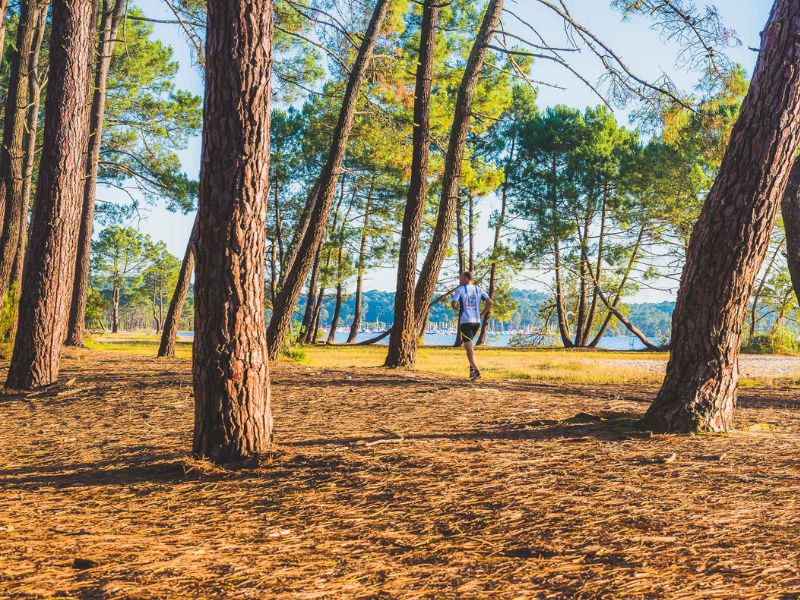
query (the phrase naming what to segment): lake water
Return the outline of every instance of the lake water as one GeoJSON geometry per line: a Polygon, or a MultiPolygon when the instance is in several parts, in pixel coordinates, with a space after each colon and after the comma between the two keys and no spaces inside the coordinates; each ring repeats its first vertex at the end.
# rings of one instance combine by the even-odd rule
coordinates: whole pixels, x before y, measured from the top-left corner
{"type": "MultiPolygon", "coordinates": [[[[598,347],[603,349],[624,351],[646,349],[638,338],[631,336],[604,336],[601,340],[598,347]]],[[[426,345],[443,346],[449,346],[455,343],[455,336],[451,334],[436,334],[426,333],[425,338],[426,345]]],[[[485,345],[500,347],[509,346],[509,342],[512,336],[507,334],[488,335],[485,345]]],[[[360,333],[357,337],[358,342],[370,339],[378,335],[373,333],[360,333]]],[[[339,333],[336,341],[342,343],[347,339],[347,333],[339,333]]],[[[178,332],[180,337],[189,338],[193,337],[193,332],[178,332]]],[[[388,336],[378,343],[384,345],[388,344],[388,336]]]]}

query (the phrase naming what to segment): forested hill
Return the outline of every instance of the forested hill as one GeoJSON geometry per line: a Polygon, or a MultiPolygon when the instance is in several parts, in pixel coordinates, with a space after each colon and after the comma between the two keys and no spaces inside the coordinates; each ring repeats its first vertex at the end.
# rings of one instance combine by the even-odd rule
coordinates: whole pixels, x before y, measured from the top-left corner
{"type": "MultiPolygon", "coordinates": [[[[630,305],[629,319],[649,337],[656,340],[669,337],[674,301],[660,303],[637,303],[630,305]]],[[[532,290],[512,290],[511,295],[518,305],[511,318],[504,326],[508,329],[518,329],[530,326],[539,327],[543,326],[542,309],[546,308],[551,299],[548,295],[532,290]]],[[[394,292],[366,291],[363,300],[363,310],[362,327],[367,328],[384,328],[393,322],[394,292]]],[[[431,323],[444,323],[453,319],[454,315],[447,302],[441,302],[434,307],[431,316],[431,323]]],[[[354,299],[351,295],[343,302],[341,321],[342,326],[349,326],[352,321],[354,306],[354,299]]],[[[325,299],[323,306],[322,322],[327,324],[334,309],[335,297],[330,296],[325,299]]],[[[617,327],[615,323],[609,331],[612,335],[618,332],[624,334],[624,327],[617,327]]],[[[305,306],[305,298],[301,298],[298,317],[302,319],[302,312],[305,306]]]]}

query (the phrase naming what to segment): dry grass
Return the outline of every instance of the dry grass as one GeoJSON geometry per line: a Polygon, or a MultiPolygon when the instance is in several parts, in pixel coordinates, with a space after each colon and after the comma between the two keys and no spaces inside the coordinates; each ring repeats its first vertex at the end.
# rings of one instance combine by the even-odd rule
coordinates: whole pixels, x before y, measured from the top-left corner
{"type": "Polygon", "coordinates": [[[367,369],[321,369],[282,362],[273,371],[277,447],[257,465],[225,470],[187,457],[193,421],[189,361],[152,359],[123,353],[87,351],[66,354],[61,384],[36,394],[0,396],[0,595],[8,597],[149,598],[226,597],[230,598],[596,597],[764,598],[800,596],[800,516],[798,512],[800,419],[794,386],[744,390],[736,435],[670,438],[637,429],[636,422],[654,393],[653,386],[552,384],[517,380],[489,381],[472,387],[448,376],[367,369]]]}

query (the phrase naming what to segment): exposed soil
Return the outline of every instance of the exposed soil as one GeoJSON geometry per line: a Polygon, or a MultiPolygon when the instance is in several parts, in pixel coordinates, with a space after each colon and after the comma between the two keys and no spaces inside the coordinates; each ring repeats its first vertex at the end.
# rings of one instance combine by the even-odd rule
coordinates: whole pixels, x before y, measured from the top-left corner
{"type": "Polygon", "coordinates": [[[514,381],[468,384],[445,377],[380,370],[316,371],[284,362],[273,372],[277,450],[254,466],[225,470],[189,458],[193,412],[189,363],[98,352],[67,352],[60,384],[43,392],[0,396],[0,594],[9,597],[154,598],[207,597],[576,597],[795,597],[800,595],[800,419],[796,388],[778,386],[743,390],[735,435],[682,437],[653,435],[635,425],[656,390],[647,387],[559,386],[514,381]]]}

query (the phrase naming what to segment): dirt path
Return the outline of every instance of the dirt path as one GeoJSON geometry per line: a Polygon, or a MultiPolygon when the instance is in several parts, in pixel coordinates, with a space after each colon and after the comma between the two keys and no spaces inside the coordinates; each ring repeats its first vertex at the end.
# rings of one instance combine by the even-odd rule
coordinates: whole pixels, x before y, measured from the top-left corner
{"type": "Polygon", "coordinates": [[[649,387],[560,386],[521,382],[495,382],[471,386],[442,377],[371,370],[320,372],[283,363],[275,369],[276,452],[251,468],[224,470],[187,458],[193,419],[189,364],[185,361],[159,361],[110,353],[68,353],[61,385],[42,393],[0,396],[0,596],[108,598],[262,597],[511,597],[552,596],[793,597],[800,594],[800,452],[800,421],[795,388],[743,390],[738,433],[728,436],[656,437],[632,426],[655,391],[649,387]]]}
{"type": "MultiPolygon", "coordinates": [[[[741,377],[746,378],[800,378],[800,358],[770,355],[741,355],[739,365],[741,377]]],[[[623,366],[651,372],[663,373],[666,368],[666,360],[646,360],[631,358],[629,359],[608,359],[608,362],[623,366]]]]}

